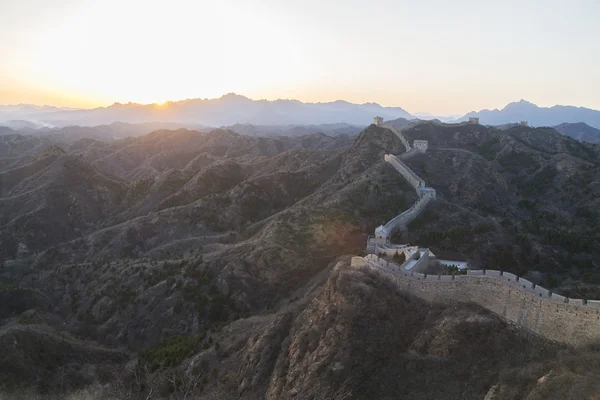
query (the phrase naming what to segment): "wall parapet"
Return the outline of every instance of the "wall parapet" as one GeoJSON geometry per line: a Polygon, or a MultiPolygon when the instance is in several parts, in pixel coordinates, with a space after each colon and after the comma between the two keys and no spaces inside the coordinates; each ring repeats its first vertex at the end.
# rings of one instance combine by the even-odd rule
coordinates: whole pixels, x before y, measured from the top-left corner
{"type": "Polygon", "coordinates": [[[391,234],[398,229],[405,229],[408,224],[418,216],[431,199],[436,199],[436,193],[435,189],[426,186],[425,181],[422,179],[396,156],[391,154],[386,154],[383,159],[392,165],[408,182],[417,192],[419,199],[408,209],[393,218],[385,224],[385,227],[391,234]]]}
{"type": "Polygon", "coordinates": [[[400,227],[404,227],[417,217],[424,207],[428,204],[431,199],[430,197],[423,197],[418,200],[408,209],[393,218],[385,224],[385,228],[391,233],[398,229],[400,227]]]}
{"type": "Polygon", "coordinates": [[[426,300],[445,303],[468,302],[476,303],[512,323],[518,326],[550,340],[571,345],[581,345],[600,339],[600,300],[571,299],[551,292],[511,273],[493,270],[471,270],[465,275],[434,275],[413,271],[402,270],[397,264],[390,263],[370,254],[359,261],[360,257],[353,257],[352,266],[363,266],[375,270],[394,281],[398,287],[426,300]]]}
{"type": "Polygon", "coordinates": [[[392,165],[416,190],[421,187],[425,187],[425,181],[421,179],[418,175],[396,156],[391,154],[384,155],[384,160],[392,165]]]}
{"type": "MultiPolygon", "coordinates": [[[[469,270],[466,275],[430,275],[423,272],[429,261],[429,249],[418,249],[416,253],[407,252],[406,262],[402,266],[385,260],[374,254],[369,254],[365,257],[352,257],[351,266],[358,268],[369,268],[391,279],[401,288],[425,300],[451,303],[464,302],[472,302],[478,304],[518,327],[541,336],[549,340],[572,345],[580,345],[600,339],[600,300],[571,299],[557,294],[511,273],[493,270],[469,270]],[[418,260],[416,254],[421,256],[418,260]]],[[[418,194],[418,200],[407,210],[393,218],[386,225],[376,228],[377,239],[371,238],[367,239],[367,251],[387,254],[399,251],[389,246],[391,234],[400,226],[405,226],[419,214],[431,199],[436,199],[436,190],[425,186],[425,182],[400,159],[410,157],[420,151],[425,152],[428,145],[426,141],[415,141],[412,148],[403,134],[392,126],[384,123],[382,117],[375,117],[374,123],[390,130],[405,144],[406,152],[400,158],[388,153],[383,157],[389,163],[405,178],[418,194]]],[[[478,118],[470,118],[469,123],[479,123],[478,118]]]]}

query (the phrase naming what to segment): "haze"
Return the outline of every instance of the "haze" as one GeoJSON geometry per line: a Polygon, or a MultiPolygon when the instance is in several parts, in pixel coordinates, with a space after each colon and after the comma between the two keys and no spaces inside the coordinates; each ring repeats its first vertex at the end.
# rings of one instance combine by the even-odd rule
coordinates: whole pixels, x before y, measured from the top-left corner
{"type": "Polygon", "coordinates": [[[150,103],[200,97],[216,97],[232,91],[254,98],[291,98],[314,102],[341,99],[358,103],[374,101],[386,106],[401,106],[411,112],[427,112],[440,115],[459,114],[476,109],[500,107],[522,97],[543,106],[568,104],[600,109],[600,48],[599,1],[424,1],[280,1],[145,1],[3,0],[0,5],[0,104],[29,103],[76,107],[93,107],[128,101],[150,103]]]}

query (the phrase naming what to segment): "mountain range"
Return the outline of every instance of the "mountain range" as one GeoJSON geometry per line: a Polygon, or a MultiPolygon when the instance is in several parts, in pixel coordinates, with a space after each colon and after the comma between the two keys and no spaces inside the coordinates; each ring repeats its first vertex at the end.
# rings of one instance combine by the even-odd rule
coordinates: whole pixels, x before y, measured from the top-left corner
{"type": "Polygon", "coordinates": [[[562,134],[573,138],[580,141],[584,141],[592,143],[600,143],[600,129],[595,128],[588,125],[582,122],[577,123],[563,123],[554,127],[555,130],[562,134]]]}
{"type": "MultiPolygon", "coordinates": [[[[557,105],[552,107],[540,107],[524,100],[511,103],[501,109],[473,111],[461,117],[437,117],[424,113],[411,114],[399,107],[384,107],[375,103],[355,104],[340,100],[327,103],[306,103],[296,100],[253,100],[237,94],[231,93],[215,99],[192,99],[158,104],[116,103],[111,106],[85,110],[31,105],[0,106],[0,125],[25,133],[33,133],[37,128],[42,133],[49,130],[71,126],[110,126],[116,123],[136,125],[160,124],[155,129],[170,128],[202,129],[206,127],[225,127],[237,125],[252,125],[271,132],[283,129],[274,127],[289,127],[282,130],[294,131],[289,126],[322,126],[340,124],[359,128],[351,128],[355,133],[371,123],[373,116],[378,115],[387,120],[394,120],[398,118],[434,120],[448,123],[466,121],[470,117],[479,117],[481,124],[498,126],[526,121],[532,126],[555,126],[565,123],[583,123],[600,130],[600,111],[587,108],[557,105]]],[[[307,134],[301,130],[296,129],[296,134],[307,134]]],[[[334,131],[330,130],[322,130],[325,134],[334,131]]],[[[149,130],[137,130],[146,134],[149,130]]]]}
{"type": "Polygon", "coordinates": [[[526,121],[533,126],[555,126],[564,123],[577,123],[582,122],[593,127],[600,129],[600,111],[582,107],[556,105],[552,107],[540,107],[532,103],[525,100],[521,100],[518,102],[511,102],[502,109],[474,111],[466,114],[459,120],[466,120],[470,117],[478,117],[481,124],[490,125],[501,125],[509,123],[516,123],[520,121],[526,121]]]}
{"type": "MultiPolygon", "coordinates": [[[[104,394],[81,398],[189,398],[190,389],[201,399],[241,398],[275,400],[407,398],[464,399],[500,398],[555,399],[588,398],[597,383],[599,349],[565,349],[519,331],[486,310],[467,304],[429,304],[400,291],[368,270],[350,268],[349,256],[362,253],[368,233],[415,202],[416,193],[382,156],[405,152],[404,145],[392,131],[371,124],[356,134],[259,137],[225,129],[162,129],[140,136],[105,140],[8,133],[0,138],[0,342],[4,350],[0,357],[0,394],[19,399],[10,392],[30,388],[62,398],[77,390],[97,390],[104,394]],[[571,397],[554,389],[558,383],[572,391],[571,397]]],[[[600,248],[600,149],[545,128],[517,126],[500,129],[481,125],[399,120],[387,121],[401,128],[408,140],[429,140],[429,150],[404,161],[437,192],[438,198],[394,241],[429,247],[439,258],[465,259],[474,267],[506,270],[573,298],[600,298],[600,270],[597,264],[600,248]]],[[[250,133],[259,128],[242,125],[250,133]]]]}
{"type": "Polygon", "coordinates": [[[232,125],[238,123],[269,125],[346,123],[366,126],[371,122],[374,115],[380,115],[388,120],[400,117],[412,118],[409,113],[398,107],[383,107],[376,103],[354,104],[342,100],[326,103],[304,103],[297,100],[252,100],[243,96],[231,93],[216,99],[194,99],[146,105],[133,103],[122,104],[116,103],[110,106],[87,110],[68,110],[44,107],[24,106],[6,106],[0,109],[0,121],[25,119],[52,126],[83,125],[88,126],[109,124],[115,122],[141,123],[158,121],[217,126],[232,125]]]}

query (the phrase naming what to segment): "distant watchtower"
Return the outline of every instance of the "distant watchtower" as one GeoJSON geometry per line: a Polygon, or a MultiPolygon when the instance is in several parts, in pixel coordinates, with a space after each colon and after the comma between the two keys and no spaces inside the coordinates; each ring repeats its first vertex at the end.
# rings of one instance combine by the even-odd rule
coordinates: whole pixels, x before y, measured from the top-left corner
{"type": "Polygon", "coordinates": [[[383,125],[384,121],[382,117],[376,116],[373,120],[373,124],[378,125],[383,125]]]}
{"type": "Polygon", "coordinates": [[[427,152],[426,151],[428,147],[428,141],[426,140],[414,140],[413,143],[413,147],[419,151],[423,152],[427,152]]]}
{"type": "Polygon", "coordinates": [[[389,231],[382,225],[381,225],[375,229],[375,241],[376,245],[380,246],[384,246],[389,244],[390,242],[390,238],[389,231]]]}
{"type": "Polygon", "coordinates": [[[528,121],[523,120],[519,122],[519,126],[528,126],[528,121]]]}
{"type": "Polygon", "coordinates": [[[477,117],[469,117],[469,121],[467,121],[471,124],[473,124],[478,125],[479,123],[479,118],[477,117]]]}

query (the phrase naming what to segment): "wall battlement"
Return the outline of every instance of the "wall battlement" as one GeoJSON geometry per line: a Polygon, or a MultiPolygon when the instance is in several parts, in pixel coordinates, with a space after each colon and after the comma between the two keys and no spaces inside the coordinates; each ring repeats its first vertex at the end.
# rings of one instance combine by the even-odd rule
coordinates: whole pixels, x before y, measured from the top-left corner
{"type": "Polygon", "coordinates": [[[408,209],[402,213],[396,216],[386,223],[385,227],[391,236],[397,229],[406,229],[406,226],[415,218],[416,218],[429,202],[431,200],[436,198],[436,193],[435,189],[427,187],[424,181],[397,157],[391,154],[386,154],[383,159],[393,166],[417,192],[419,199],[408,209]]]}
{"type": "MultiPolygon", "coordinates": [[[[404,230],[410,222],[416,218],[429,202],[431,200],[436,198],[436,193],[435,189],[426,186],[425,181],[421,178],[396,156],[391,154],[386,154],[383,159],[392,165],[416,191],[419,197],[417,201],[407,210],[396,216],[386,223],[386,225],[378,227],[375,233],[376,242],[380,244],[389,243],[391,236],[399,229],[404,230]]],[[[401,138],[409,150],[403,155],[410,155],[419,152],[425,152],[427,148],[426,141],[414,141],[419,146],[412,149],[402,134],[390,125],[382,124],[382,126],[392,130],[401,138]]],[[[368,252],[373,250],[373,244],[368,239],[366,248],[368,252]]]]}
{"type": "Polygon", "coordinates": [[[400,214],[396,216],[386,223],[385,227],[391,235],[395,232],[400,229],[406,229],[407,225],[418,216],[421,211],[423,210],[432,198],[430,197],[421,197],[408,209],[400,214]]]}
{"type": "Polygon", "coordinates": [[[573,346],[583,345],[600,339],[600,301],[591,300],[586,302],[581,299],[569,299],[551,292],[511,273],[492,270],[470,270],[467,275],[430,275],[398,269],[398,264],[391,263],[372,254],[365,257],[353,257],[351,266],[356,267],[368,267],[395,283],[397,287],[427,301],[451,304],[462,302],[471,302],[476,303],[517,326],[534,333],[549,340],[573,346]]]}
{"type": "Polygon", "coordinates": [[[389,163],[408,181],[410,185],[417,189],[421,187],[425,187],[425,181],[423,180],[415,173],[403,162],[397,157],[391,154],[387,154],[384,156],[384,160],[389,163]]]}
{"type": "MultiPolygon", "coordinates": [[[[394,167],[417,191],[419,198],[409,209],[393,218],[384,226],[379,226],[375,231],[375,238],[367,238],[367,252],[392,256],[401,250],[407,260],[401,265],[387,261],[374,254],[369,254],[365,257],[353,257],[351,264],[355,268],[364,267],[370,268],[395,283],[400,289],[413,294],[427,301],[448,303],[471,302],[478,304],[518,327],[552,341],[577,346],[600,340],[600,300],[571,299],[554,293],[525,279],[511,273],[493,270],[468,270],[466,275],[430,275],[419,272],[426,271],[430,254],[428,249],[416,249],[421,255],[419,259],[409,245],[392,245],[390,239],[395,230],[406,227],[424,208],[429,201],[436,198],[436,190],[425,186],[425,182],[397,157],[387,153],[383,158],[394,167]]],[[[407,150],[403,155],[406,159],[418,151],[424,152],[428,149],[426,141],[414,141],[415,149],[411,148],[405,137],[393,127],[383,123],[382,118],[376,117],[375,123],[394,132],[404,144],[407,150]]],[[[470,124],[479,124],[479,118],[469,118],[470,124]]]]}
{"type": "Polygon", "coordinates": [[[425,153],[428,148],[428,141],[426,140],[414,140],[413,142],[413,146],[416,151],[425,153]]]}

